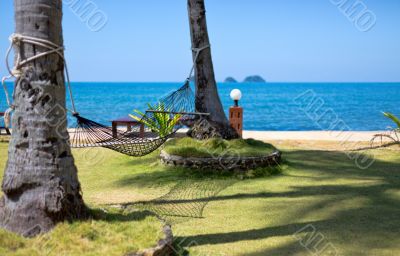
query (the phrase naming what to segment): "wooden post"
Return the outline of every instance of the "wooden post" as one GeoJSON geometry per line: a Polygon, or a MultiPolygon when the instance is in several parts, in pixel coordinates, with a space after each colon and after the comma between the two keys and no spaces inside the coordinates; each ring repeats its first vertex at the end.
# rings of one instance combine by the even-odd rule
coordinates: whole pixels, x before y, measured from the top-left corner
{"type": "Polygon", "coordinates": [[[144,124],[142,122],[140,125],[140,138],[144,138],[145,128],[144,124]]]}
{"type": "Polygon", "coordinates": [[[113,121],[112,124],[112,128],[113,138],[117,138],[118,136],[117,126],[118,126],[117,122],[113,121]]]}
{"type": "Polygon", "coordinates": [[[229,119],[231,127],[234,128],[241,138],[242,138],[243,130],[243,108],[239,106],[234,106],[230,108],[229,119]]]}

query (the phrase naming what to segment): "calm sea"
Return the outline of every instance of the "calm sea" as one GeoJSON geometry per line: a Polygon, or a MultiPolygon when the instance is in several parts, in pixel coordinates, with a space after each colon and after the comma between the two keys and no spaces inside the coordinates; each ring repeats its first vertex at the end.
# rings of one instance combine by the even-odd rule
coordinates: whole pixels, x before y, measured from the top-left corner
{"type": "MultiPolygon", "coordinates": [[[[226,111],[233,104],[228,93],[233,89],[238,88],[243,92],[243,98],[239,104],[244,108],[244,128],[248,130],[277,130],[288,131],[325,130],[329,128],[340,129],[365,131],[370,130],[384,130],[392,123],[384,118],[381,112],[386,111],[400,115],[400,83],[278,83],[256,84],[237,84],[219,83],[219,90],[220,96],[226,111]],[[338,126],[333,125],[340,122],[338,126]]],[[[182,83],[73,83],[73,91],[77,108],[81,115],[104,124],[109,124],[111,119],[126,116],[135,109],[146,110],[146,103],[155,103],[157,99],[171,91],[180,87],[182,83]]],[[[4,95],[0,95],[0,105],[4,106],[4,95]]],[[[69,118],[69,125],[73,126],[73,119],[69,118]]]]}

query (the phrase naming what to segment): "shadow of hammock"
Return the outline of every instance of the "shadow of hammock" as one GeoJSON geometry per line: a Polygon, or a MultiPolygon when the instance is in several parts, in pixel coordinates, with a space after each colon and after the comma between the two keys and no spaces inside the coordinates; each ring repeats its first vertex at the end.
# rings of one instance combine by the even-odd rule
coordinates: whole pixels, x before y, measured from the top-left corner
{"type": "Polygon", "coordinates": [[[130,203],[124,204],[123,207],[127,212],[131,211],[140,210],[152,212],[169,223],[179,222],[189,218],[203,218],[203,211],[208,203],[223,190],[237,182],[237,179],[208,179],[199,181],[187,180],[182,181],[177,184],[166,194],[160,197],[150,201],[130,203]]]}

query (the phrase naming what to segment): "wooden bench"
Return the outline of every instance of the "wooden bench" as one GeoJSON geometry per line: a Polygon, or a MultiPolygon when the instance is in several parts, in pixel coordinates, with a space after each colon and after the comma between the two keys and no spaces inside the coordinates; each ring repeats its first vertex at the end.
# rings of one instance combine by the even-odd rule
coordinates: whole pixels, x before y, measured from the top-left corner
{"type": "MultiPolygon", "coordinates": [[[[0,125],[0,136],[1,134],[1,130],[4,129],[5,130],[7,135],[10,135],[11,134],[9,129],[5,127],[1,127],[0,125]]],[[[5,113],[4,112],[0,112],[0,117],[3,117],[5,113]]]]}
{"type": "Polygon", "coordinates": [[[122,117],[111,121],[112,123],[112,127],[113,137],[117,137],[118,133],[118,129],[117,131],[118,126],[126,126],[128,132],[131,131],[132,131],[132,127],[136,126],[140,126],[139,136],[142,138],[144,137],[145,129],[144,124],[135,120],[132,118],[128,116],[126,117],[122,117]]]}

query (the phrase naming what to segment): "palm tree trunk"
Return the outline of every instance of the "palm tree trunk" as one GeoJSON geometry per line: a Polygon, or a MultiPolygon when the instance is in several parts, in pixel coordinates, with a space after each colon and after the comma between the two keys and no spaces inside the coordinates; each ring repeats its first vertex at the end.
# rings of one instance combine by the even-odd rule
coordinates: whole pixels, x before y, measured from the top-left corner
{"type": "MultiPolygon", "coordinates": [[[[58,222],[82,217],[87,213],[81,194],[80,184],[77,176],[77,172],[68,142],[68,135],[66,127],[64,68],[63,60],[56,54],[50,54],[29,63],[22,67],[22,76],[17,79],[14,99],[15,109],[12,120],[13,132],[9,147],[9,154],[2,185],[3,196],[0,200],[0,226],[10,231],[27,236],[33,236],[51,230],[58,222]]],[[[16,33],[24,35],[48,40],[58,45],[63,45],[62,26],[62,0],[14,0],[16,33]]],[[[24,59],[31,57],[46,51],[44,48],[24,43],[14,49],[24,59]]]]}
{"type": "MultiPolygon", "coordinates": [[[[235,130],[231,128],[224,112],[218,92],[211,55],[211,48],[209,47],[201,51],[196,63],[195,75],[196,91],[196,111],[204,113],[210,113],[210,122],[214,129],[223,137],[227,139],[239,137],[238,136],[235,130]]],[[[203,0],[188,0],[188,6],[190,25],[192,48],[200,48],[211,45],[210,44],[207,28],[205,4],[203,0]]],[[[194,59],[197,53],[193,52],[193,57],[194,59]]],[[[211,127],[207,127],[208,130],[211,127]]]]}

